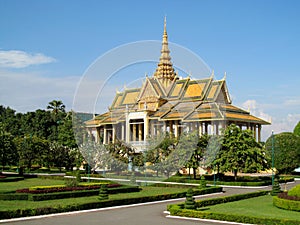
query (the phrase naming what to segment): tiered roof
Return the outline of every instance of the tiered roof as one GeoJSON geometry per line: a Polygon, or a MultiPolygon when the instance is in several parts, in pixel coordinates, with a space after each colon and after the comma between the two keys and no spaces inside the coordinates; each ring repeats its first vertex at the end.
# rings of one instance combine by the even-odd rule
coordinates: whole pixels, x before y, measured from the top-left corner
{"type": "Polygon", "coordinates": [[[141,88],[126,89],[122,92],[117,92],[109,111],[96,117],[85,124],[92,127],[108,124],[114,124],[125,121],[125,112],[147,111],[150,119],[157,119],[162,121],[173,120],[181,120],[182,122],[205,121],[221,121],[228,120],[246,123],[265,124],[269,123],[252,115],[248,112],[233,105],[228,92],[225,76],[222,80],[214,80],[213,75],[206,79],[195,80],[188,77],[180,80],[175,72],[171,61],[170,52],[168,46],[168,38],[166,28],[166,21],[165,19],[161,54],[159,63],[155,72],[152,77],[146,77],[144,84],[141,88]]]}

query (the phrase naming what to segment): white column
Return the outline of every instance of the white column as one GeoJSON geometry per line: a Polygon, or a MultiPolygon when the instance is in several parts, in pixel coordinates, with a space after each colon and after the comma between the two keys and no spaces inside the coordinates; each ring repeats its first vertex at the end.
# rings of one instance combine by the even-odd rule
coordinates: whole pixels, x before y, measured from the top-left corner
{"type": "Polygon", "coordinates": [[[201,137],[203,133],[202,134],[203,130],[203,126],[202,122],[199,122],[199,129],[198,127],[199,136],[201,137]]]}
{"type": "Polygon", "coordinates": [[[125,141],[125,125],[123,122],[121,125],[121,140],[124,141],[125,141]]]}
{"type": "Polygon", "coordinates": [[[116,125],[112,125],[112,142],[115,143],[116,133],[116,125]]]}
{"type": "Polygon", "coordinates": [[[104,131],[103,140],[103,144],[107,144],[107,132],[106,125],[104,125],[104,131]]]}
{"type": "Polygon", "coordinates": [[[258,127],[258,142],[261,142],[261,124],[259,124],[258,127]]]}
{"type": "Polygon", "coordinates": [[[149,120],[146,116],[144,119],[144,140],[147,140],[147,138],[149,135],[149,120]]]}
{"type": "Polygon", "coordinates": [[[178,126],[178,120],[175,121],[175,126],[174,135],[176,139],[179,135],[179,128],[178,130],[179,126],[178,128],[179,124],[178,126]]]}

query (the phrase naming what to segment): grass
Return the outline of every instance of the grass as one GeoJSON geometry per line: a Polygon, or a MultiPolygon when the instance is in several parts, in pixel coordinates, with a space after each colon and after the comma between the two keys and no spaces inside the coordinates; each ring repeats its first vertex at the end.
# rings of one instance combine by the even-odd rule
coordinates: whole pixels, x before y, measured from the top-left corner
{"type": "Polygon", "coordinates": [[[47,179],[33,178],[28,178],[30,179],[25,179],[20,181],[14,182],[0,182],[0,192],[7,192],[14,191],[18,189],[28,188],[33,186],[37,186],[56,185],[61,185],[66,183],[62,180],[47,179]]]}
{"type": "Polygon", "coordinates": [[[280,209],[274,206],[272,202],[272,196],[267,195],[263,196],[232,202],[206,207],[207,212],[214,212],[230,214],[239,215],[244,215],[258,217],[265,217],[283,219],[291,219],[300,221],[299,212],[292,211],[280,209]]]}

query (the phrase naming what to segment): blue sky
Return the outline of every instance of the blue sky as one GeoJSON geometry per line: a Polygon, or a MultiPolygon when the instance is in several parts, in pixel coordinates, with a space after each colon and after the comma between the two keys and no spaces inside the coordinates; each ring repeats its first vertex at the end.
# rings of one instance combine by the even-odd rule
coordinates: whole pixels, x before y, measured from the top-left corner
{"type": "MultiPolygon", "coordinates": [[[[264,128],[264,137],[268,136],[273,128],[275,132],[290,131],[300,119],[300,93],[298,87],[300,83],[300,1],[253,0],[237,1],[129,1],[61,1],[57,0],[47,1],[29,0],[25,1],[9,0],[0,0],[0,103],[22,112],[31,111],[41,108],[46,108],[48,102],[54,99],[61,99],[71,110],[74,94],[80,78],[94,60],[117,46],[132,42],[146,40],[161,40],[164,16],[167,15],[167,28],[170,42],[186,47],[201,57],[215,72],[217,78],[222,78],[225,71],[227,72],[227,84],[234,104],[247,109],[249,107],[251,112],[268,120],[272,117],[272,125],[264,128]]],[[[147,71],[150,75],[154,71],[147,71]]]]}

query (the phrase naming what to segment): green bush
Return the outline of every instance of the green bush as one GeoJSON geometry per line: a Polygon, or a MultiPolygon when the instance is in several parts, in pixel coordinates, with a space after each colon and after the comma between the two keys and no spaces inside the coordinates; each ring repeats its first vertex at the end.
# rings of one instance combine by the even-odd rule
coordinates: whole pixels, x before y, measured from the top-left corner
{"type": "Polygon", "coordinates": [[[17,200],[28,200],[28,194],[26,193],[7,193],[5,194],[0,194],[0,200],[10,200],[8,201],[17,200]]]}
{"type": "Polygon", "coordinates": [[[274,196],[273,199],[273,205],[279,208],[289,210],[296,211],[300,212],[300,201],[289,200],[277,197],[278,196],[274,196]]]}
{"type": "Polygon", "coordinates": [[[102,184],[99,192],[99,196],[98,199],[101,200],[107,200],[109,198],[107,186],[103,184],[103,186],[102,184]]]}
{"type": "Polygon", "coordinates": [[[295,196],[300,198],[300,184],[296,186],[289,190],[288,193],[289,196],[295,196]]]}
{"type": "MultiPolygon", "coordinates": [[[[95,189],[91,190],[78,191],[58,192],[54,193],[36,194],[29,194],[28,196],[28,200],[35,201],[41,201],[57,199],[69,198],[82,197],[90,196],[94,196],[99,194],[99,190],[98,189],[95,189]]],[[[140,188],[135,186],[120,186],[122,187],[109,188],[108,191],[109,194],[123,193],[136,192],[140,191],[140,188]]]]}
{"type": "Polygon", "coordinates": [[[186,199],[184,207],[187,209],[195,209],[195,198],[193,196],[193,189],[191,188],[189,188],[186,194],[186,199]]]}
{"type": "Polygon", "coordinates": [[[24,177],[8,177],[0,179],[0,182],[14,182],[22,180],[24,180],[24,177]]]}
{"type": "Polygon", "coordinates": [[[200,181],[199,189],[200,188],[205,188],[206,187],[206,183],[205,176],[201,176],[200,181]]]}

